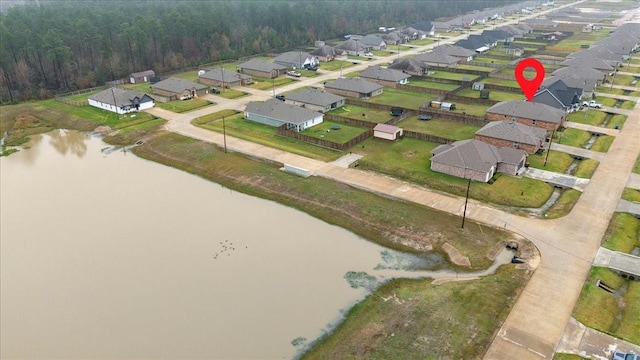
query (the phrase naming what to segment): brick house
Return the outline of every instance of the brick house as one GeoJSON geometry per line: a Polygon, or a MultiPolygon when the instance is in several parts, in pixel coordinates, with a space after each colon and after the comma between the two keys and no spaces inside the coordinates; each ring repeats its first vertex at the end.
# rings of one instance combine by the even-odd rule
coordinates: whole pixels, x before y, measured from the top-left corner
{"type": "Polygon", "coordinates": [[[248,75],[240,73],[227,70],[223,68],[219,68],[214,70],[203,73],[205,74],[200,75],[198,81],[203,84],[214,86],[220,86],[225,88],[229,88],[248,85],[252,84],[252,77],[248,75]]]}
{"type": "Polygon", "coordinates": [[[545,104],[525,101],[518,101],[514,100],[500,102],[492,106],[486,111],[485,118],[491,121],[509,121],[514,120],[521,124],[548,130],[554,130],[563,125],[566,120],[567,113],[564,111],[545,104]]]}
{"type": "Polygon", "coordinates": [[[360,78],[383,85],[383,86],[396,87],[400,84],[407,84],[408,80],[412,75],[406,73],[402,71],[389,68],[384,68],[378,65],[374,66],[370,66],[359,74],[360,78]]]}
{"type": "Polygon", "coordinates": [[[529,154],[533,154],[542,149],[546,139],[547,134],[547,130],[541,128],[537,128],[521,124],[515,121],[492,121],[484,126],[475,133],[475,139],[498,147],[521,149],[529,154]]]}
{"type": "Polygon", "coordinates": [[[174,100],[178,99],[183,100],[205,95],[208,93],[208,86],[178,78],[172,77],[151,85],[152,92],[155,94],[166,97],[170,100],[174,100]]]}
{"type": "Polygon", "coordinates": [[[245,109],[245,119],[256,122],[276,127],[286,125],[288,130],[299,132],[323,122],[323,114],[319,112],[303,108],[298,106],[287,104],[279,100],[273,98],[262,102],[249,102],[245,109]]]}
{"type": "Polygon", "coordinates": [[[284,101],[287,104],[300,106],[310,110],[324,113],[340,107],[344,105],[344,97],[317,89],[306,89],[287,94],[284,101]]]}
{"type": "Polygon", "coordinates": [[[337,95],[362,99],[367,99],[379,95],[383,93],[383,86],[363,79],[358,79],[340,78],[332,82],[326,82],[324,85],[326,91],[337,95]]]}
{"type": "Polygon", "coordinates": [[[268,79],[275,78],[287,72],[287,67],[283,65],[273,63],[257,59],[252,59],[248,61],[237,66],[238,72],[244,74],[268,79]]]}
{"type": "Polygon", "coordinates": [[[466,179],[470,178],[476,181],[487,182],[498,172],[510,175],[518,175],[525,171],[526,154],[523,150],[510,148],[500,148],[477,140],[469,139],[455,142],[451,144],[441,145],[437,147],[432,151],[431,163],[431,170],[466,179]]]}

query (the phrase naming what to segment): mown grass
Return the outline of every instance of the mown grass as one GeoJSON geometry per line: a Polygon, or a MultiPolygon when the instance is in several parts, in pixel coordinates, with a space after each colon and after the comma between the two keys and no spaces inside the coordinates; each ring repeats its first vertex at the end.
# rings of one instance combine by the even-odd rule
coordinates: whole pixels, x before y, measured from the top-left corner
{"type": "Polygon", "coordinates": [[[368,108],[356,105],[345,105],[337,109],[328,112],[328,114],[337,115],[353,119],[365,121],[375,123],[382,123],[388,121],[392,117],[388,111],[374,109],[372,108],[368,108]]]}
{"type": "Polygon", "coordinates": [[[624,280],[615,273],[607,268],[597,267],[593,267],[584,285],[578,301],[574,310],[573,315],[576,319],[586,326],[603,332],[608,333],[615,322],[615,318],[618,313],[618,307],[616,298],[610,293],[596,286],[596,281],[600,280],[614,289],[618,289],[624,284],[624,280]]]}
{"type": "Polygon", "coordinates": [[[584,358],[578,355],[565,353],[555,353],[553,359],[554,360],[579,360],[586,359],[588,358],[584,358]]]}
{"type": "Polygon", "coordinates": [[[436,118],[426,121],[418,120],[417,116],[410,116],[398,123],[397,125],[405,129],[422,133],[429,134],[454,140],[459,140],[470,139],[474,137],[476,132],[481,128],[480,126],[470,125],[460,123],[436,118]]]}
{"type": "Polygon", "coordinates": [[[261,90],[266,90],[271,89],[274,87],[278,87],[290,84],[296,80],[294,80],[285,76],[279,76],[279,77],[272,79],[263,78],[255,77],[253,79],[253,83],[247,87],[258,89],[261,90]]]}
{"type": "Polygon", "coordinates": [[[411,91],[395,88],[385,87],[384,92],[379,95],[369,99],[368,102],[393,106],[397,106],[405,108],[417,110],[425,103],[438,98],[438,95],[432,94],[419,93],[411,91]]]}
{"type": "Polygon", "coordinates": [[[628,117],[626,115],[618,114],[614,114],[609,120],[606,126],[608,128],[616,128],[616,124],[620,130],[628,117]]]}
{"type": "Polygon", "coordinates": [[[321,340],[301,358],[306,360],[321,359],[418,359],[432,358],[461,359],[481,358],[486,351],[497,329],[496,325],[503,322],[521,290],[520,282],[524,282],[526,274],[510,265],[502,268],[495,275],[468,282],[451,282],[440,285],[432,285],[429,280],[414,280],[398,279],[385,284],[349,311],[344,322],[339,325],[331,335],[321,340]]]}
{"type": "Polygon", "coordinates": [[[607,37],[610,32],[602,30],[603,31],[583,32],[576,32],[571,36],[558,42],[555,46],[581,47],[583,45],[590,45],[594,43],[607,37]]]}
{"type": "Polygon", "coordinates": [[[345,69],[349,68],[353,66],[353,63],[349,61],[337,60],[331,60],[333,61],[325,62],[320,62],[320,65],[318,65],[318,68],[323,70],[332,71],[337,71],[341,69],[339,68],[345,69]]]}
{"type": "Polygon", "coordinates": [[[637,157],[639,158],[637,158],[633,168],[632,171],[637,174],[640,174],[640,156],[637,157]]]}
{"type": "Polygon", "coordinates": [[[577,177],[590,179],[593,175],[599,164],[598,160],[589,159],[585,159],[579,161],[578,165],[573,175],[577,177]]]}
{"type": "MultiPolygon", "coordinates": [[[[489,100],[500,101],[523,100],[525,96],[520,92],[511,92],[496,90],[489,90],[489,100]]],[[[457,95],[472,98],[479,98],[480,92],[470,88],[466,88],[455,94],[457,95]]]]}
{"type": "Polygon", "coordinates": [[[473,70],[485,72],[489,73],[490,72],[494,70],[494,68],[488,67],[479,66],[475,65],[468,65],[464,64],[462,65],[458,65],[457,67],[458,69],[469,70],[473,70]]]}
{"type": "Polygon", "coordinates": [[[515,89],[514,91],[520,91],[520,88],[517,82],[518,81],[512,80],[493,78],[487,78],[482,80],[482,83],[488,84],[492,84],[496,85],[505,86],[511,87],[515,89]]]}
{"type": "Polygon", "coordinates": [[[566,215],[570,213],[574,206],[577,202],[582,193],[580,191],[573,189],[564,189],[560,196],[557,200],[545,213],[545,218],[550,219],[558,218],[566,215]]]}
{"type": "Polygon", "coordinates": [[[446,90],[450,91],[458,88],[461,85],[455,84],[440,83],[438,82],[428,81],[420,79],[415,79],[411,78],[409,82],[409,85],[427,88],[432,89],[446,90]]]}
{"type": "Polygon", "coordinates": [[[622,195],[622,199],[624,199],[628,201],[636,202],[640,203],[640,190],[638,190],[630,188],[625,188],[622,195]]]}
{"type": "Polygon", "coordinates": [[[602,246],[608,249],[625,253],[630,253],[636,245],[638,247],[638,233],[640,230],[640,220],[628,213],[615,212],[612,217],[604,237],[604,241],[602,246]]]}
{"type": "Polygon", "coordinates": [[[640,281],[628,281],[627,291],[624,297],[625,302],[625,306],[622,314],[622,318],[616,332],[616,335],[632,343],[636,344],[640,344],[640,281]]]}
{"type": "Polygon", "coordinates": [[[221,133],[226,132],[227,135],[235,137],[296,154],[325,161],[331,161],[337,159],[342,153],[338,151],[318,146],[298,140],[278,135],[274,127],[267,125],[244,119],[244,113],[238,113],[224,118],[224,121],[220,118],[206,122],[201,118],[194,122],[194,124],[203,128],[221,133]]]}
{"type": "Polygon", "coordinates": [[[562,144],[570,146],[582,148],[591,137],[591,135],[586,131],[570,128],[566,128],[562,131],[556,131],[553,141],[562,144]]]}
{"type": "Polygon", "coordinates": [[[607,135],[598,136],[594,143],[590,149],[591,151],[602,152],[607,152],[615,139],[615,137],[613,136],[607,135]]]}
{"type": "Polygon", "coordinates": [[[582,111],[573,112],[567,115],[567,121],[585,124],[595,126],[600,126],[603,122],[607,116],[606,112],[594,110],[580,110],[582,111]]]}
{"type": "Polygon", "coordinates": [[[156,102],[156,106],[173,112],[180,113],[186,112],[201,108],[210,105],[210,102],[204,99],[194,98],[187,100],[177,100],[171,101],[167,103],[156,102]]]}
{"type": "Polygon", "coordinates": [[[616,85],[628,86],[634,86],[637,87],[638,85],[637,81],[634,85],[632,85],[632,82],[639,80],[640,80],[640,76],[636,76],[620,74],[616,74],[614,78],[612,78],[612,82],[616,85]]]}
{"type": "MultiPolygon", "coordinates": [[[[466,196],[467,180],[453,176],[432,171],[430,165],[431,151],[440,144],[408,138],[404,138],[391,144],[373,139],[368,139],[355,146],[352,150],[364,156],[359,162],[361,168],[375,171],[460,196],[466,196]]],[[[527,178],[518,178],[504,175],[499,177],[492,185],[487,183],[472,182],[469,195],[472,198],[491,203],[519,207],[540,207],[546,202],[553,190],[551,186],[543,182],[527,178]]]]}
{"type": "Polygon", "coordinates": [[[462,103],[456,102],[456,108],[454,112],[472,115],[479,116],[483,116],[486,114],[486,110],[490,107],[490,105],[486,105],[474,103],[471,98],[468,103],[462,103]]]}
{"type": "Polygon", "coordinates": [[[341,144],[343,144],[363,133],[367,131],[367,128],[360,127],[329,121],[322,121],[324,122],[300,132],[301,134],[334,142],[341,144]],[[334,126],[339,126],[338,130],[333,129],[334,126]]]}
{"type": "Polygon", "coordinates": [[[457,73],[449,72],[438,70],[439,71],[434,71],[429,73],[427,77],[452,80],[463,80],[468,79],[466,80],[472,81],[477,78],[478,78],[478,75],[466,73],[457,73]]]}
{"type": "Polygon", "coordinates": [[[221,89],[221,90],[220,94],[216,94],[216,96],[218,96],[229,99],[233,99],[248,95],[246,94],[248,93],[242,92],[242,91],[230,88],[225,88],[227,89],[221,89]]]}
{"type": "Polygon", "coordinates": [[[527,157],[527,161],[530,167],[553,172],[560,173],[565,173],[568,168],[573,161],[572,157],[568,153],[552,150],[550,150],[547,157],[547,150],[541,154],[532,154],[527,157]],[[546,165],[544,163],[545,159],[547,160],[546,165]]]}

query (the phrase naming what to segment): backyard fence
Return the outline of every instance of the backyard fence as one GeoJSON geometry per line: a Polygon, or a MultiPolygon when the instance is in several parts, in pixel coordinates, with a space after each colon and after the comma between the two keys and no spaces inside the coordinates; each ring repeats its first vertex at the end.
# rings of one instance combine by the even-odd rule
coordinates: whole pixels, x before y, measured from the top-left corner
{"type": "Polygon", "coordinates": [[[79,90],[67,93],[55,95],[55,100],[66,104],[74,106],[79,106],[77,107],[88,105],[88,100],[75,100],[69,99],[69,97],[105,89],[105,86],[100,86],[86,89],[79,90]]]}
{"type": "Polygon", "coordinates": [[[435,89],[418,86],[412,85],[408,85],[404,84],[406,85],[398,85],[397,88],[411,91],[416,92],[432,94],[443,95],[447,94],[450,91],[441,89],[435,89]]]}
{"type": "Polygon", "coordinates": [[[319,146],[336,150],[344,151],[354,146],[360,142],[373,135],[373,129],[368,129],[363,133],[353,138],[345,143],[338,143],[324,139],[314,137],[306,135],[290,130],[286,129],[286,124],[276,127],[276,133],[279,135],[298,140],[313,144],[319,146]]]}
{"type": "Polygon", "coordinates": [[[328,114],[324,113],[324,119],[328,121],[332,121],[341,123],[349,125],[359,126],[368,128],[372,128],[371,129],[377,125],[377,123],[367,121],[363,120],[354,119],[338,115],[328,114]]]}
{"type": "Polygon", "coordinates": [[[121,79],[110,81],[105,82],[105,87],[111,87],[121,85],[128,83],[128,79],[122,78],[124,79],[121,79]]]}
{"type": "Polygon", "coordinates": [[[431,66],[433,67],[429,67],[429,71],[441,71],[455,73],[460,73],[478,75],[484,75],[488,72],[484,71],[471,69],[467,69],[455,67],[447,67],[431,66]]]}
{"type": "Polygon", "coordinates": [[[444,99],[449,102],[462,103],[470,103],[493,106],[500,101],[495,100],[479,98],[480,93],[478,90],[478,98],[472,98],[453,94],[447,94],[444,99]]]}
{"type": "Polygon", "coordinates": [[[403,136],[406,137],[421,140],[433,142],[441,144],[449,144],[455,142],[456,140],[446,138],[414,131],[403,129],[403,136]]]}
{"type": "MultiPolygon", "coordinates": [[[[476,66],[487,67],[495,69],[500,68],[502,68],[506,65],[502,64],[491,63],[476,61],[470,61],[466,64],[476,66]]],[[[483,73],[486,74],[486,72],[483,73]]]]}
{"type": "Polygon", "coordinates": [[[432,108],[424,107],[420,109],[420,114],[428,114],[434,117],[446,120],[470,125],[483,126],[489,122],[482,116],[478,116],[460,113],[451,111],[432,108]]]}

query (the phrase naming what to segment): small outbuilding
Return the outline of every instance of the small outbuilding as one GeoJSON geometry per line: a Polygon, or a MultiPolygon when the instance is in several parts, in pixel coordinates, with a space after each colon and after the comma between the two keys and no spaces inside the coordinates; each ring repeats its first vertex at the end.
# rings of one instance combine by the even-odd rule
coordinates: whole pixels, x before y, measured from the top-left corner
{"type": "Polygon", "coordinates": [[[131,84],[143,83],[150,82],[152,78],[156,77],[155,76],[155,72],[152,70],[145,70],[147,71],[138,72],[130,74],[129,79],[131,84]]]}
{"type": "Polygon", "coordinates": [[[392,125],[384,124],[378,124],[373,128],[374,134],[374,138],[382,139],[389,141],[395,141],[399,139],[403,136],[403,129],[392,125]]]}

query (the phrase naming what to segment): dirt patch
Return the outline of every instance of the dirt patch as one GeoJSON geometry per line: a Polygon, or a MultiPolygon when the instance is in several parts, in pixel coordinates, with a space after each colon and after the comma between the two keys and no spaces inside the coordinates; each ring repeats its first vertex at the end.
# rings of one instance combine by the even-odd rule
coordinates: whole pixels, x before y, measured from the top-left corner
{"type": "Polygon", "coordinates": [[[450,261],[455,264],[461,266],[470,267],[471,263],[468,257],[462,255],[456,248],[449,244],[450,243],[445,242],[442,247],[443,251],[445,251],[449,257],[450,261]]]}
{"type": "Polygon", "coordinates": [[[416,155],[413,151],[409,151],[404,154],[404,155],[409,158],[412,158],[416,156],[416,155]]]}

